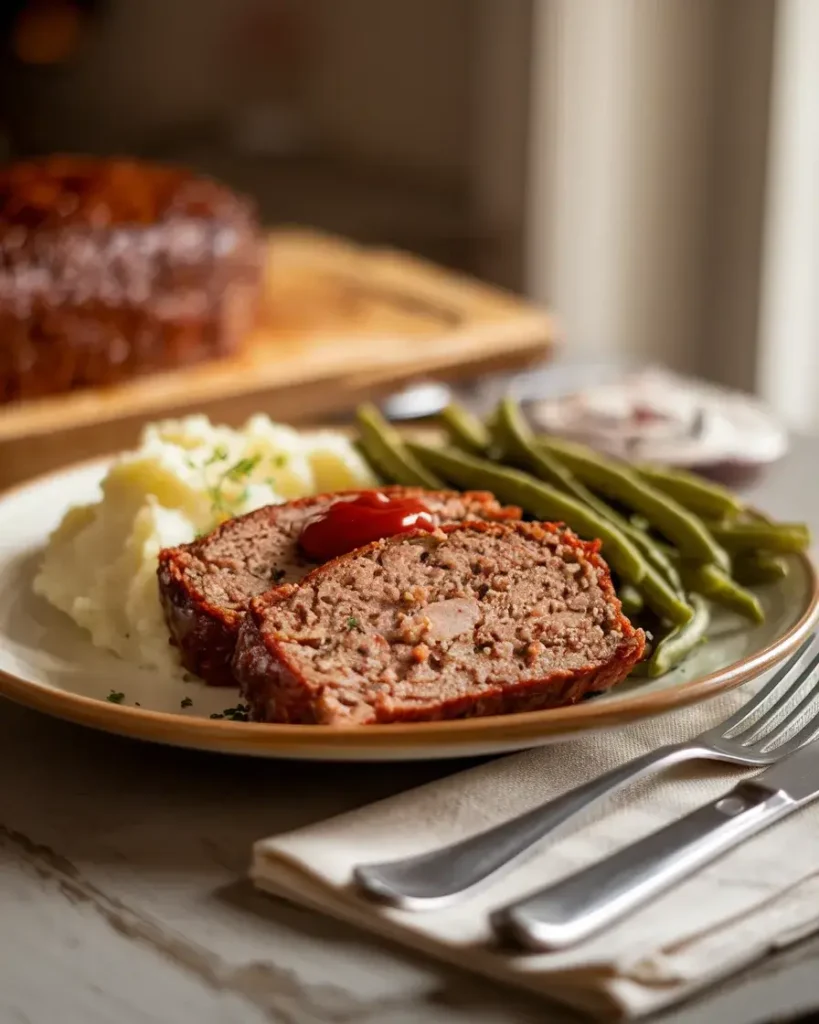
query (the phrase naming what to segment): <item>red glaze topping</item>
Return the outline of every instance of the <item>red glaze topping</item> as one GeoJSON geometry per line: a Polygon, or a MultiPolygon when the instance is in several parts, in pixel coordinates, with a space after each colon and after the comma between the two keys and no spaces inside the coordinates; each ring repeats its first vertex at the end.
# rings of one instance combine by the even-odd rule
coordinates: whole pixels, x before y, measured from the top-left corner
{"type": "Polygon", "coordinates": [[[309,558],[317,562],[325,562],[376,540],[419,529],[431,532],[436,528],[431,513],[421,501],[411,498],[390,498],[377,490],[363,493],[351,500],[342,500],[335,502],[310,518],[301,533],[299,542],[302,549],[309,558]]]}

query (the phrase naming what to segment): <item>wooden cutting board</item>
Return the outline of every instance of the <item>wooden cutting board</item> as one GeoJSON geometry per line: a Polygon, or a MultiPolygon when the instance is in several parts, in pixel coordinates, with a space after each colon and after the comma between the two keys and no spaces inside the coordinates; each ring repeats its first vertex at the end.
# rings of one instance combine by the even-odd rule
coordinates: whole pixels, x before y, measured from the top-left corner
{"type": "Polygon", "coordinates": [[[201,411],[219,421],[235,425],[254,412],[263,411],[275,419],[290,422],[314,421],[418,378],[467,378],[490,370],[511,369],[544,358],[556,340],[556,327],[550,315],[513,295],[402,252],[365,247],[307,230],[282,228],[269,235],[263,317],[239,356],[187,370],[144,377],[124,385],[0,407],[0,487],[67,462],[123,449],[135,443],[141,425],[152,419],[201,411]]]}

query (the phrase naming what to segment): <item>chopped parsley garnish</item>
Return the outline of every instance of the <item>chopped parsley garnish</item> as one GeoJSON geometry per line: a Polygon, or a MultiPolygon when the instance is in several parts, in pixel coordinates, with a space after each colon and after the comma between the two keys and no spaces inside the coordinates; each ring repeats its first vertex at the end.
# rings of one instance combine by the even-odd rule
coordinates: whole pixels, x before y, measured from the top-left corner
{"type": "Polygon", "coordinates": [[[276,468],[284,468],[287,464],[288,460],[288,456],[283,453],[276,455],[272,460],[273,464],[276,468]]]}
{"type": "Polygon", "coordinates": [[[228,450],[222,445],[216,447],[208,459],[204,462],[204,466],[209,466],[219,462],[225,461],[228,457],[228,450]]]}
{"type": "Polygon", "coordinates": [[[227,719],[235,721],[249,721],[250,706],[248,705],[239,703],[236,707],[224,709],[222,716],[227,719]]]}
{"type": "Polygon", "coordinates": [[[347,620],[347,626],[348,630],[352,630],[359,627],[359,622],[358,618],[354,616],[350,616],[347,620]]]}
{"type": "Polygon", "coordinates": [[[121,704],[125,698],[125,694],[122,692],[118,692],[111,689],[106,699],[107,701],[116,704],[121,704]]]}
{"type": "Polygon", "coordinates": [[[250,721],[250,706],[239,703],[236,707],[226,708],[220,713],[213,713],[208,717],[215,720],[227,719],[234,721],[250,721]]]}
{"type": "Polygon", "coordinates": [[[252,456],[240,459],[234,464],[226,470],[225,475],[228,479],[237,480],[245,478],[251,474],[261,460],[261,455],[257,454],[252,456]]]}
{"type": "MultiPolygon", "coordinates": [[[[232,512],[231,505],[224,493],[224,487],[226,483],[231,482],[236,483],[247,479],[252,473],[261,460],[261,455],[255,455],[241,458],[222,472],[215,484],[207,489],[208,496],[210,497],[214,514],[230,516],[232,512]]],[[[234,505],[241,504],[246,501],[249,494],[249,490],[245,487],[240,494],[232,503],[234,505]]],[[[217,461],[223,461],[228,457],[225,451],[223,457],[217,461]]]]}
{"type": "Polygon", "coordinates": [[[184,697],[180,702],[180,707],[184,709],[192,706],[193,702],[190,697],[184,697]]]}
{"type": "Polygon", "coordinates": [[[286,575],[286,570],[282,569],[276,569],[272,575],[273,582],[280,582],[286,575]]]}

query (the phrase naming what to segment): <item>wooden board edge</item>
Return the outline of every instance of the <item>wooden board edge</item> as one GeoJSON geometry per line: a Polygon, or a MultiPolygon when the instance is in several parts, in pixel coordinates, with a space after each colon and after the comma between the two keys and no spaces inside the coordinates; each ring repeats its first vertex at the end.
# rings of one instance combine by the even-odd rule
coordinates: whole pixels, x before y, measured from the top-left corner
{"type": "Polygon", "coordinates": [[[508,314],[510,318],[448,331],[436,340],[433,353],[427,347],[417,353],[407,346],[396,346],[396,353],[390,353],[389,338],[384,336],[381,365],[374,367],[367,353],[321,351],[323,374],[307,373],[307,363],[294,359],[258,364],[227,360],[196,368],[153,374],[107,389],[93,389],[39,399],[0,409],[0,445],[138,416],[158,416],[167,408],[188,407],[310,384],[368,376],[392,380],[456,368],[460,361],[476,367],[500,354],[507,365],[530,363],[559,343],[560,333],[554,316],[521,297],[400,250],[366,246],[308,228],[284,227],[271,233],[271,245],[280,240],[304,244],[306,251],[325,251],[332,266],[352,254],[366,266],[369,275],[389,280],[411,271],[414,283],[428,295],[438,296],[445,290],[450,301],[455,293],[467,304],[476,302],[508,314]]]}

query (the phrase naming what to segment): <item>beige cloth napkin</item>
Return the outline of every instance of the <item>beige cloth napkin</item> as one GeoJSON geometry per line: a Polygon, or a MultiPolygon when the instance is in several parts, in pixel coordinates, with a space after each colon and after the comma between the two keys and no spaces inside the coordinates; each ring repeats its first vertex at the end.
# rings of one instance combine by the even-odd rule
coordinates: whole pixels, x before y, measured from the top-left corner
{"type": "Polygon", "coordinates": [[[486,917],[494,909],[583,866],[725,792],[743,776],[743,770],[698,761],[631,786],[556,841],[541,846],[531,859],[466,901],[444,909],[412,913],[379,906],[357,897],[349,885],[354,864],[420,853],[484,829],[652,748],[693,736],[728,717],[751,693],[744,687],[709,702],[617,731],[590,735],[494,761],[315,825],[260,841],[254,848],[252,876],[257,886],[318,909],[462,967],[545,995],[597,1016],[640,1016],[670,1004],[819,927],[819,805],[797,813],[751,840],[605,934],[561,953],[513,955],[493,947],[486,917]]]}

